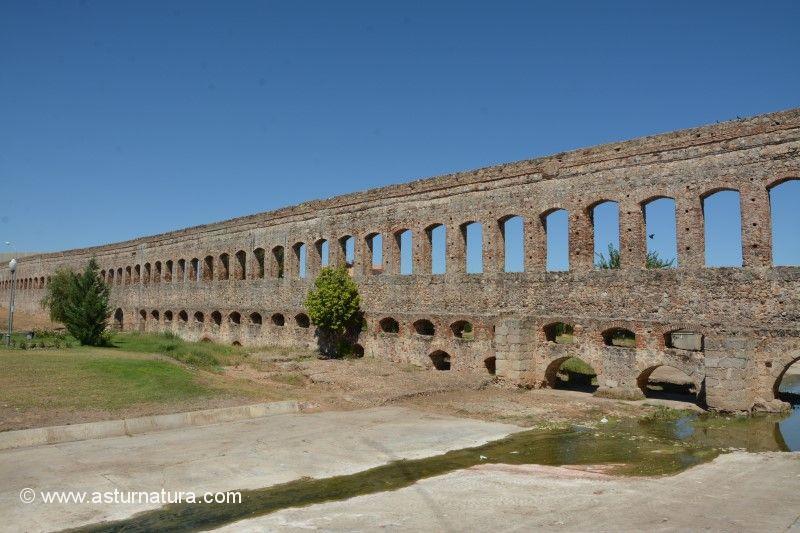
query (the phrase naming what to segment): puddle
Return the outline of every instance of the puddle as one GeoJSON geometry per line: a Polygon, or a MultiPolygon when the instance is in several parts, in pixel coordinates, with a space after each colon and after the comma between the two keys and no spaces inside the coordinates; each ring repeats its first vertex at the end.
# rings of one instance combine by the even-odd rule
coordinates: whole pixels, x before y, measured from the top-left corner
{"type": "Polygon", "coordinates": [[[477,447],[452,451],[441,455],[422,459],[398,461],[354,474],[321,479],[302,479],[261,489],[242,491],[242,503],[217,505],[177,504],[142,513],[121,521],[101,523],[74,530],[87,532],[124,531],[193,531],[210,529],[244,519],[263,515],[283,509],[354,497],[359,495],[396,490],[410,485],[419,480],[486,463],[561,465],[612,465],[610,472],[623,475],[659,475],[675,473],[734,449],[742,449],[754,452],[798,450],[800,410],[795,410],[790,417],[783,419],[774,416],[734,417],[688,414],[676,416],[676,412],[664,410],[644,419],[613,421],[593,427],[576,426],[560,430],[529,430],[477,447]]]}

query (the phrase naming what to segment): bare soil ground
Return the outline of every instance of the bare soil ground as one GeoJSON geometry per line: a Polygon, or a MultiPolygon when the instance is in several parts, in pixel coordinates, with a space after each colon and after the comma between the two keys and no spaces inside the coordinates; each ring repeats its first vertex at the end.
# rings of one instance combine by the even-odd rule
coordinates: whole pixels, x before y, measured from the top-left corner
{"type": "Polygon", "coordinates": [[[638,416],[650,411],[652,407],[595,397],[587,393],[562,390],[528,390],[497,382],[493,376],[430,370],[369,358],[353,360],[281,359],[276,360],[264,354],[261,365],[242,365],[225,368],[226,375],[263,384],[272,388],[283,389],[289,394],[305,401],[308,410],[342,410],[389,405],[397,405],[435,413],[511,423],[523,426],[551,425],[571,421],[596,420],[604,416],[627,417],[638,416]]]}

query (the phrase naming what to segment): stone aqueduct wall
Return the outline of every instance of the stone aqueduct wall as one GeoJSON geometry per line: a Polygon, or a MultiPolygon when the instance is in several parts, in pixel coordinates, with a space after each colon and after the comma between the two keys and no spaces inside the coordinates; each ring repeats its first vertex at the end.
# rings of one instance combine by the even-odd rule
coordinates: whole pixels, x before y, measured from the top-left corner
{"type": "MultiPolygon", "coordinates": [[[[500,379],[537,386],[545,382],[550,364],[573,354],[593,365],[604,393],[635,394],[653,368],[665,364],[684,370],[703,389],[709,407],[725,410],[748,410],[757,398],[771,400],[784,369],[800,356],[800,267],[772,267],[769,189],[786,180],[800,178],[800,109],[783,112],[381,188],[122,243],[23,258],[19,265],[18,309],[36,311],[48,277],[58,266],[82,267],[91,256],[96,257],[112,285],[112,302],[123,314],[124,329],[171,330],[184,337],[247,344],[315,345],[313,327],[303,327],[302,302],[320,264],[319,243],[329,240],[331,264],[344,261],[339,238],[355,237],[354,275],[362,293],[367,327],[358,340],[367,355],[432,367],[431,354],[440,350],[450,355],[452,368],[485,373],[493,361],[500,379]],[[743,268],[707,268],[704,264],[704,197],[725,188],[741,192],[743,268]],[[645,203],[662,196],[676,200],[678,269],[646,269],[645,203]],[[608,199],[619,203],[622,269],[606,271],[594,270],[592,207],[608,199]],[[544,215],[559,208],[569,211],[569,272],[547,272],[544,215]],[[525,273],[504,273],[502,221],[513,214],[524,218],[525,273]],[[464,223],[482,222],[484,273],[466,274],[464,223]],[[430,228],[439,223],[446,227],[446,274],[431,275],[430,228]],[[704,334],[703,352],[668,348],[667,333],[681,329],[704,334]],[[399,275],[399,243],[393,236],[404,230],[413,231],[413,275],[399,275]],[[575,325],[575,344],[565,345],[548,342],[543,329],[556,320],[575,325]],[[603,332],[620,326],[636,333],[636,347],[609,346],[603,332]],[[383,271],[370,268],[368,236],[383,234],[383,271]],[[474,324],[474,339],[457,338],[450,326],[462,319],[474,324]],[[307,243],[308,276],[299,278],[296,244],[307,243]],[[278,279],[272,250],[279,245],[285,249],[285,276],[278,279]],[[433,336],[416,334],[412,323],[428,319],[436,327],[433,336]],[[381,332],[380,320],[391,316],[399,323],[399,333],[381,332]],[[263,276],[255,250],[264,250],[263,276]],[[278,312],[285,318],[283,327],[271,321],[278,312]]],[[[3,301],[7,301],[10,274],[1,270],[3,301]]]]}

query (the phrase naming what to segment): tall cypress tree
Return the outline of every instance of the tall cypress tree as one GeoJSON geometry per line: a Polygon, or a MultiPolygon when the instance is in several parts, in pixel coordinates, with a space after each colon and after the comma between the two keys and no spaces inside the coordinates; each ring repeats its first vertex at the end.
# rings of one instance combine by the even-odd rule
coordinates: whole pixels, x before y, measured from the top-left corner
{"type": "Polygon", "coordinates": [[[83,345],[99,346],[106,341],[105,332],[110,311],[108,306],[109,288],[99,275],[97,263],[93,257],[88,263],[82,274],[65,271],[60,272],[48,287],[48,292],[43,302],[50,308],[51,316],[64,324],[71,335],[83,345]]]}

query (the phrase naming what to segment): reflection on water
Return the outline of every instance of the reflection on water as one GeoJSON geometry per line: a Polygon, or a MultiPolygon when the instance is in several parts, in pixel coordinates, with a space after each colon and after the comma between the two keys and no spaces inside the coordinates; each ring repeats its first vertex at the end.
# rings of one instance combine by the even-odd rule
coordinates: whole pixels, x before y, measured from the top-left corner
{"type": "MultiPolygon", "coordinates": [[[[800,403],[795,403],[793,409],[788,417],[778,422],[778,429],[789,450],[796,451],[800,451],[800,403]]],[[[787,393],[791,395],[790,399],[796,402],[800,395],[800,374],[792,374],[784,376],[779,389],[779,393],[787,393]]]]}

